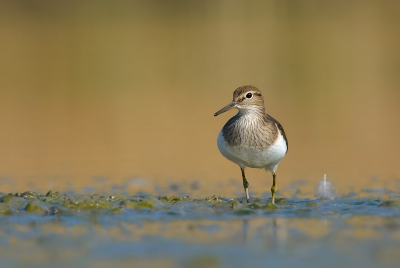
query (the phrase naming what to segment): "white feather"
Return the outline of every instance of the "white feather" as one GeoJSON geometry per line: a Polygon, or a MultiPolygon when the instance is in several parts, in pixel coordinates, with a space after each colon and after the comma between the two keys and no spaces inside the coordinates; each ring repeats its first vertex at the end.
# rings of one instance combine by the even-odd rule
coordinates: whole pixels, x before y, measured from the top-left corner
{"type": "Polygon", "coordinates": [[[261,150],[251,147],[240,146],[236,146],[232,147],[228,145],[223,136],[222,130],[219,134],[217,140],[217,144],[221,154],[229,160],[237,164],[242,168],[248,167],[253,168],[264,168],[272,172],[276,171],[279,161],[285,156],[287,150],[287,146],[283,136],[278,128],[279,133],[278,137],[274,143],[266,150],[261,150]]]}

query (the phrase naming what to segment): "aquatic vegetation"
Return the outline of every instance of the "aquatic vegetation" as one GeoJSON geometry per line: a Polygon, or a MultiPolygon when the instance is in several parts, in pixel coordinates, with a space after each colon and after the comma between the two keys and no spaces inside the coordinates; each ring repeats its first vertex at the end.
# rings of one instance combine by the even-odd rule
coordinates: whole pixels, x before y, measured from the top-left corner
{"type": "Polygon", "coordinates": [[[70,267],[78,263],[84,263],[86,267],[99,267],[99,263],[159,267],[232,267],[250,264],[255,266],[272,260],[281,266],[309,267],[316,264],[324,264],[326,259],[339,259],[344,263],[354,266],[370,267],[375,266],[386,267],[395,266],[400,260],[397,251],[400,246],[400,194],[393,191],[378,192],[364,191],[370,195],[352,193],[334,198],[303,199],[297,197],[276,199],[276,204],[272,204],[270,198],[256,198],[247,203],[243,197],[238,199],[219,196],[195,198],[186,195],[158,196],[146,194],[128,195],[121,194],[111,195],[50,192],[44,194],[28,191],[21,193],[0,193],[0,257],[6,267],[35,266],[48,266],[70,267]],[[374,254],[370,254],[370,248],[375,248],[374,254]]]}
{"type": "MultiPolygon", "coordinates": [[[[389,201],[378,198],[355,198],[339,197],[334,200],[329,199],[326,190],[319,192],[321,196],[316,200],[293,198],[276,198],[276,204],[272,204],[270,199],[254,199],[252,203],[243,202],[243,199],[230,199],[216,196],[206,197],[202,199],[194,199],[189,196],[163,196],[141,195],[134,196],[120,195],[102,195],[94,194],[90,195],[77,193],[65,194],[50,191],[45,195],[30,191],[20,193],[0,194],[0,215],[22,215],[26,213],[32,213],[40,215],[78,215],[96,212],[108,214],[118,213],[141,219],[145,218],[154,220],[167,218],[171,215],[179,215],[183,218],[187,219],[208,218],[217,216],[222,219],[239,216],[250,215],[254,217],[278,216],[283,217],[295,217],[306,212],[312,213],[315,218],[324,217],[331,212],[341,215],[347,215],[351,210],[351,214],[374,214],[382,216],[390,215],[399,217],[400,199],[393,196],[389,201]]],[[[331,195],[333,190],[332,186],[328,186],[331,195]]]]}

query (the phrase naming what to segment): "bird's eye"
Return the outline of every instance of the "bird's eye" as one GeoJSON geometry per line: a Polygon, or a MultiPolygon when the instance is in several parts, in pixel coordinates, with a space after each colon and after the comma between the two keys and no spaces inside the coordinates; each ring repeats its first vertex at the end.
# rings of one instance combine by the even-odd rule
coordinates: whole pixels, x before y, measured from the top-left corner
{"type": "Polygon", "coordinates": [[[253,95],[251,92],[248,92],[246,95],[247,100],[248,99],[251,99],[253,95]]]}

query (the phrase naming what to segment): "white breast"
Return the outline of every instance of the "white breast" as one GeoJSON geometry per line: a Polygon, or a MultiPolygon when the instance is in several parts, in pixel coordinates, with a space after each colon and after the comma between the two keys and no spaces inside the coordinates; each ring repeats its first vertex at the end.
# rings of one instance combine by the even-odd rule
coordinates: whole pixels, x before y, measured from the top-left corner
{"type": "Polygon", "coordinates": [[[248,167],[255,168],[264,168],[271,171],[271,172],[275,172],[278,164],[281,159],[285,156],[287,150],[287,146],[282,134],[278,129],[279,133],[278,137],[274,143],[270,147],[265,150],[261,150],[259,149],[240,145],[232,147],[228,145],[223,136],[222,131],[218,134],[217,143],[218,147],[222,155],[231,161],[237,164],[242,168],[248,167]]]}

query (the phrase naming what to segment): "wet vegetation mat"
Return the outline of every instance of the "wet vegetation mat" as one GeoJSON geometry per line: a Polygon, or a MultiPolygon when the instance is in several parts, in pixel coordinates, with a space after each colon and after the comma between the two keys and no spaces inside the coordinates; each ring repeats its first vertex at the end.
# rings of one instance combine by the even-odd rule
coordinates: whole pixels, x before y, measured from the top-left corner
{"type": "Polygon", "coordinates": [[[214,196],[198,199],[187,196],[117,195],[86,194],[50,192],[43,194],[28,191],[23,193],[0,194],[0,256],[3,267],[108,267],[112,265],[137,265],[141,267],[263,267],[269,265],[279,267],[335,267],[339,266],[396,267],[400,262],[400,193],[387,191],[377,192],[352,193],[333,199],[278,198],[274,206],[269,199],[253,199],[248,204],[242,199],[233,199],[214,196]]]}

